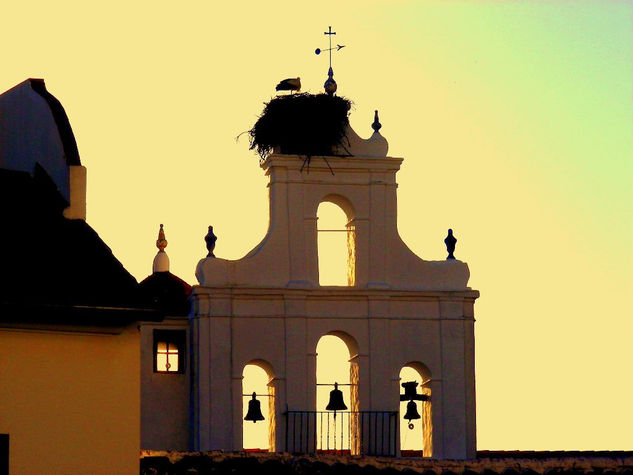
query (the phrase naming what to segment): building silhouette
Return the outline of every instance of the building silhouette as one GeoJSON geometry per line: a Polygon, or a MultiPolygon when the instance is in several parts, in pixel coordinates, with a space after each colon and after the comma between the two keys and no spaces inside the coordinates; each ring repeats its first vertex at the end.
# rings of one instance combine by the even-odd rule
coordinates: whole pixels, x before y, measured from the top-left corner
{"type": "Polygon", "coordinates": [[[0,96],[0,174],[4,221],[12,225],[0,233],[1,244],[16,251],[6,260],[12,280],[0,293],[2,354],[10,369],[18,367],[21,354],[33,363],[19,375],[17,371],[0,372],[8,399],[29,401],[33,419],[43,412],[65,420],[54,436],[60,443],[44,450],[33,422],[13,404],[0,404],[0,442],[14,471],[29,464],[27,447],[36,447],[43,464],[56,457],[59,467],[103,463],[96,451],[114,443],[128,467],[140,449],[242,451],[245,423],[266,427],[268,444],[262,450],[301,453],[338,451],[355,455],[416,456],[462,459],[476,455],[474,348],[474,302],[480,294],[468,286],[469,267],[461,260],[425,261],[414,254],[400,238],[397,228],[397,174],[403,159],[390,156],[375,113],[372,136],[365,141],[346,124],[343,141],[323,157],[284,152],[283,143],[259,163],[269,180],[270,226],[261,243],[240,260],[225,260],[214,246],[216,237],[208,235],[209,255],[200,261],[196,270],[197,285],[191,286],[170,272],[166,233],[161,224],[151,275],[138,284],[85,222],[86,177],[66,114],[41,80],[28,80],[0,96]],[[334,231],[318,229],[317,209],[324,201],[339,207],[347,218],[344,228],[335,231],[345,236],[347,285],[321,285],[319,273],[319,234],[334,231]],[[349,353],[345,381],[317,381],[317,346],[324,336],[340,338],[349,353]],[[401,450],[399,426],[413,422],[422,426],[419,452],[408,454],[401,450]],[[341,391],[347,401],[334,412],[317,406],[317,386],[325,383],[327,391],[341,391]],[[255,367],[266,373],[266,385],[252,397],[243,378],[246,367],[255,367]],[[84,409],[65,419],[54,406],[63,393],[66,401],[84,409]],[[249,402],[266,412],[265,420],[244,420],[249,402]],[[44,351],[56,371],[44,374],[36,369],[44,351]],[[416,385],[402,386],[401,369],[412,369],[416,385]],[[111,360],[97,356],[121,348],[122,354],[111,360]],[[125,365],[127,371],[113,376],[112,364],[125,365]],[[408,421],[400,411],[402,401],[407,404],[408,421]],[[118,414],[122,417],[95,417],[95,413],[118,414]],[[81,429],[98,419],[89,433],[81,429]],[[36,390],[24,383],[39,380],[36,390]],[[99,410],[85,401],[99,401],[99,410]],[[77,460],[79,447],[86,452],[77,460]]]}
{"type": "Polygon", "coordinates": [[[92,228],[85,221],[86,170],[81,164],[72,130],[62,106],[46,89],[43,80],[29,79],[0,95],[0,181],[1,213],[0,239],[4,278],[0,293],[0,473],[132,473],[138,470],[140,419],[140,362],[138,321],[159,321],[163,317],[150,303],[138,285],[92,228]]]}

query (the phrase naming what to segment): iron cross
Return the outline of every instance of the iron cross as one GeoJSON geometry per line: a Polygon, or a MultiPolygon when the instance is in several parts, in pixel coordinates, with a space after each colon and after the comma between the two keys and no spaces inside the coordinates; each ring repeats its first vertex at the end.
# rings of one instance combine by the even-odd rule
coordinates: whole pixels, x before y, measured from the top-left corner
{"type": "Polygon", "coordinates": [[[330,25],[328,28],[328,32],[324,32],[325,35],[328,35],[329,41],[329,67],[331,68],[332,47],[331,41],[332,35],[336,35],[336,32],[332,32],[331,27],[330,25]]]}

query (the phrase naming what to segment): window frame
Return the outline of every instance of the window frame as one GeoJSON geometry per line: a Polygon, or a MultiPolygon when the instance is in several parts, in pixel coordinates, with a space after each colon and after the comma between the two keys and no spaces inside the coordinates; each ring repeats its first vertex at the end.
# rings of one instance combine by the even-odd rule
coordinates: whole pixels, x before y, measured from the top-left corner
{"type": "Polygon", "coordinates": [[[187,358],[186,357],[186,330],[183,329],[175,330],[153,329],[153,372],[160,374],[184,374],[186,371],[187,358]],[[178,371],[167,371],[158,369],[158,342],[162,342],[167,344],[169,349],[169,345],[173,345],[177,348],[178,367],[178,371]]]}

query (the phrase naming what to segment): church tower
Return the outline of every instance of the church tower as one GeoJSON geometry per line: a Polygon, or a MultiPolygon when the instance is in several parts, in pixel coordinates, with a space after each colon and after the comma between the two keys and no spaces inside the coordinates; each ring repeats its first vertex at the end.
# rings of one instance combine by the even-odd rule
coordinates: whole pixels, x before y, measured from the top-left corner
{"type": "Polygon", "coordinates": [[[193,450],[243,450],[245,426],[266,423],[269,436],[268,450],[309,453],[332,450],[326,430],[342,431],[334,448],[352,454],[399,456],[406,454],[398,426],[407,426],[400,409],[407,400],[415,402],[419,419],[413,417],[407,422],[421,426],[419,456],[462,459],[475,457],[474,302],[480,293],[468,287],[469,271],[467,264],[458,260],[426,261],[414,254],[400,238],[397,228],[397,174],[403,159],[387,156],[388,142],[381,136],[377,112],[372,137],[365,141],[347,126],[344,156],[335,148],[330,156],[311,156],[283,153],[283,147],[262,160],[261,167],[269,179],[270,222],[268,232],[259,245],[239,261],[214,257],[212,245],[208,256],[199,263],[196,272],[199,285],[193,287],[192,345],[193,365],[193,450]],[[348,286],[324,286],[319,283],[319,267],[317,210],[322,202],[337,204],[346,216],[348,286]],[[343,383],[347,410],[339,410],[338,419],[318,403],[317,347],[322,337],[330,335],[342,339],[349,352],[349,383],[343,383]],[[254,391],[267,413],[265,422],[243,420],[249,396],[243,386],[244,369],[251,364],[264,370],[268,382],[262,391],[254,391]],[[402,368],[414,370],[418,384],[407,388],[410,397],[403,396],[402,368]]]}

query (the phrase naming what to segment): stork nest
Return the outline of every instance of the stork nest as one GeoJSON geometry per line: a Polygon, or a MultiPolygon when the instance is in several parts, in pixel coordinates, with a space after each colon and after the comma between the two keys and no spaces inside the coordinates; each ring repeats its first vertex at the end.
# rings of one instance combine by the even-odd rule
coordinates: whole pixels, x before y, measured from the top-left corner
{"type": "Polygon", "coordinates": [[[335,152],[335,147],[342,144],[349,121],[348,116],[352,103],[345,98],[323,94],[316,94],[303,93],[278,96],[265,103],[265,108],[252,129],[248,131],[250,138],[250,150],[256,149],[262,161],[278,147],[280,153],[310,156],[331,155],[335,152]]]}

